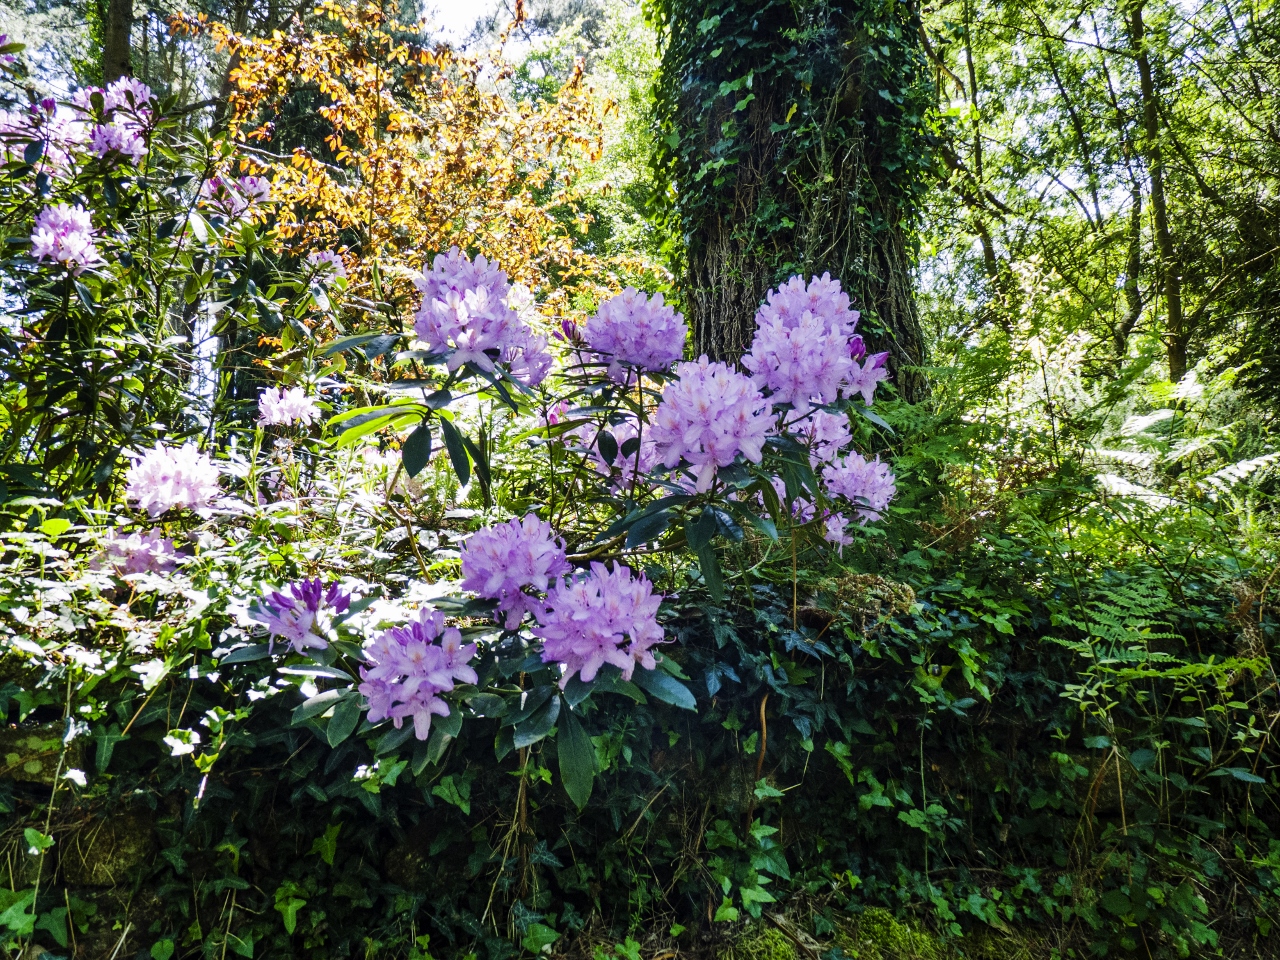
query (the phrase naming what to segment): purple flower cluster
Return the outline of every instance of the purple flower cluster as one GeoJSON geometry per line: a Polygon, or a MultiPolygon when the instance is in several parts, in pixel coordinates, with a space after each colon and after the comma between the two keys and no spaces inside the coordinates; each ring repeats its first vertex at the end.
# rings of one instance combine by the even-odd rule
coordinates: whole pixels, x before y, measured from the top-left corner
{"type": "Polygon", "coordinates": [[[494,370],[495,360],[503,363],[513,376],[531,385],[539,384],[550,370],[551,358],[546,349],[546,339],[534,333],[512,304],[512,299],[523,305],[528,296],[522,297],[509,284],[505,273],[479,255],[473,262],[454,246],[447,255],[437,255],[430,271],[426,271],[415,281],[424,298],[415,315],[414,331],[430,350],[448,354],[447,367],[452,371],[469,362],[486,371],[494,370]]]}
{"type": "Polygon", "coordinates": [[[335,277],[344,279],[348,276],[343,258],[338,252],[331,250],[313,251],[307,255],[307,262],[319,275],[335,277]]]}
{"type": "Polygon", "coordinates": [[[44,172],[54,178],[65,171],[69,162],[68,150],[84,141],[83,126],[57,115],[56,102],[49,98],[24,108],[0,111],[0,160],[6,163],[19,163],[23,161],[26,145],[33,141],[43,141],[43,146],[40,164],[44,172]]]}
{"type": "Polygon", "coordinates": [[[560,684],[562,690],[576,673],[583,682],[591,682],[605,663],[618,667],[624,678],[630,679],[637,664],[646,669],[654,669],[657,665],[651,648],[664,640],[663,628],[657,623],[657,612],[663,596],[653,594],[652,585],[644,576],[634,577],[630,569],[615,563],[612,572],[596,561],[585,577],[558,582],[549,593],[546,609],[532,632],[544,641],[542,662],[563,664],[564,671],[560,684]]]}
{"type": "Polygon", "coordinates": [[[629,368],[650,372],[664,372],[682,357],[688,330],[683,317],[665,304],[661,292],[651,298],[629,286],[621,293],[601,303],[596,314],[588,320],[583,336],[588,349],[609,361],[608,376],[619,382],[626,382],[629,368]]]}
{"type": "Polygon", "coordinates": [[[320,416],[320,411],[314,399],[306,395],[302,386],[291,388],[270,388],[263,391],[259,398],[259,422],[264,425],[288,425],[297,424],[309,425],[320,416]]]}
{"type": "Polygon", "coordinates": [[[158,444],[152,449],[136,457],[127,474],[126,500],[135,501],[152,516],[157,516],[174,507],[185,507],[195,509],[206,506],[220,493],[218,471],[208,456],[200,452],[192,442],[178,448],[158,444]]]}
{"type": "Polygon", "coordinates": [[[527,612],[538,612],[541,602],[524,592],[528,587],[545,592],[553,580],[569,572],[563,540],[556,540],[549,524],[528,513],[522,520],[516,519],[479,530],[466,541],[461,550],[462,588],[485,598],[496,600],[506,629],[515,630],[527,612]]]}
{"type": "Polygon", "coordinates": [[[704,492],[709,488],[718,468],[728,466],[740,455],[752,462],[760,463],[764,444],[773,426],[770,402],[764,398],[750,379],[720,363],[711,363],[705,355],[697,361],[680,363],[676,370],[678,379],[667,385],[660,404],[655,413],[651,433],[659,455],[667,467],[674,467],[683,459],[694,466],[697,492],[704,492]]]}
{"type": "Polygon", "coordinates": [[[361,683],[358,688],[368,701],[368,719],[372,724],[390,718],[398,730],[406,719],[413,719],[415,738],[425,741],[429,736],[432,716],[448,716],[451,708],[439,695],[453,690],[458,682],[476,684],[479,678],[470,664],[477,651],[476,644],[463,644],[460,630],[446,626],[444,614],[422,609],[417,620],[405,626],[390,629],[364,648],[368,666],[360,669],[361,683]]]}
{"type": "Polygon", "coordinates": [[[816,470],[821,464],[831,463],[837,460],[842,450],[853,441],[848,418],[845,414],[835,414],[820,410],[816,410],[792,428],[809,450],[810,465],[816,470]]]}
{"type": "Polygon", "coordinates": [[[101,264],[102,260],[95,243],[96,238],[89,212],[81,207],[61,203],[55,206],[47,206],[37,215],[31,237],[32,255],[38,260],[51,260],[63,263],[77,276],[86,269],[101,264]]]}
{"type": "Polygon", "coordinates": [[[248,175],[232,180],[218,176],[212,177],[202,183],[199,191],[200,199],[210,208],[229,219],[237,219],[248,212],[257,205],[269,201],[271,194],[270,182],[262,176],[248,175]]]}
{"type": "Polygon", "coordinates": [[[334,583],[325,586],[320,577],[309,580],[305,579],[291,584],[284,590],[271,592],[259,600],[255,617],[266,625],[271,637],[270,646],[278,639],[288,643],[295,653],[304,653],[309,649],[325,649],[329,642],[326,636],[333,616],[344,613],[350,606],[351,596],[334,583]]]}
{"type": "Polygon", "coordinates": [[[136,532],[126,536],[112,535],[103,543],[103,553],[94,563],[95,568],[110,566],[120,575],[169,572],[176,566],[177,556],[173,539],[163,538],[159,530],[153,530],[145,534],[136,532]]]}
{"type": "Polygon", "coordinates": [[[861,337],[854,333],[860,315],[849,308],[849,299],[838,283],[827,274],[812,279],[807,287],[801,277],[794,277],[770,294],[756,315],[757,328],[751,350],[741,362],[753,375],[754,383],[768,391],[774,404],[790,403],[799,414],[807,413],[813,403],[829,404],[852,392],[861,391],[865,399],[873,395],[876,383],[885,378],[882,359],[860,367],[858,360],[866,353],[861,337]]]}
{"type": "Polygon", "coordinates": [[[91,87],[79,91],[74,98],[75,105],[85,112],[92,111],[92,98],[96,93],[103,97],[103,122],[94,124],[89,134],[89,150],[95,156],[101,158],[117,155],[136,164],[147,154],[145,127],[150,115],[151,90],[146,84],[133,78],[123,77],[108,85],[106,89],[91,87]]]}
{"type": "Polygon", "coordinates": [[[842,497],[855,506],[855,511],[863,523],[877,521],[896,493],[896,488],[894,476],[888,465],[878,459],[868,460],[855,451],[848,456],[825,467],[822,474],[826,486],[834,495],[842,497]]]}

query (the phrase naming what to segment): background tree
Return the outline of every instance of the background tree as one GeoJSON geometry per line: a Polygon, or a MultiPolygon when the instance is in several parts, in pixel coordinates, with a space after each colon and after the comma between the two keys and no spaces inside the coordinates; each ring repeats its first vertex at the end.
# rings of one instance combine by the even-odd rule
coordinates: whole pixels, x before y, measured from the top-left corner
{"type": "Polygon", "coordinates": [[[752,340],[755,310],[770,286],[794,273],[839,275],[867,318],[865,325],[890,352],[899,388],[909,399],[923,395],[923,378],[909,367],[922,362],[924,347],[911,290],[914,221],[926,154],[927,87],[923,86],[917,19],[909,6],[877,0],[844,3],[763,1],[711,4],[666,0],[654,5],[664,47],[658,90],[659,152],[655,162],[668,181],[673,249],[682,266],[686,304],[694,326],[694,352],[734,360],[752,340]]]}

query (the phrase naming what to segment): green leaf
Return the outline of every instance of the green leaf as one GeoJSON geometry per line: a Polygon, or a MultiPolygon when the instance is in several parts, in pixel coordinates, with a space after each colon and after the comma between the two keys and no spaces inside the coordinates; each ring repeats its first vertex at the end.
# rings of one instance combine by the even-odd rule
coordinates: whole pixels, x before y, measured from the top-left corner
{"type": "Polygon", "coordinates": [[[412,478],[418,474],[429,462],[432,450],[432,438],[429,423],[424,421],[407,438],[402,448],[402,460],[405,472],[412,478]]]}
{"type": "Polygon", "coordinates": [[[56,539],[72,527],[72,522],[64,518],[50,518],[41,523],[39,527],[40,531],[52,539],[56,539]]]}
{"type": "Polygon", "coordinates": [[[309,853],[314,854],[319,854],[323,862],[330,866],[333,865],[337,847],[337,838],[341,829],[342,823],[335,823],[328,826],[322,836],[313,840],[309,853]]]}
{"type": "Polygon", "coordinates": [[[309,719],[325,712],[345,697],[351,691],[339,690],[326,690],[306,700],[293,711],[292,718],[292,725],[297,726],[309,719]]]}
{"type": "Polygon", "coordinates": [[[175,946],[174,941],[167,939],[163,939],[154,943],[150,950],[150,955],[153,960],[170,960],[175,951],[175,946]]]}
{"type": "Polygon", "coordinates": [[[552,928],[544,924],[535,922],[529,925],[526,934],[520,944],[530,952],[536,954],[541,954],[556,942],[560,935],[552,928]]]}
{"type": "Polygon", "coordinates": [[[1247,783],[1256,784],[1266,784],[1265,778],[1259,776],[1244,768],[1238,767],[1223,768],[1234,778],[1247,783]]]}
{"type": "Polygon", "coordinates": [[[226,944],[235,954],[248,958],[252,958],[254,950],[254,940],[252,936],[242,938],[234,934],[228,933],[226,936],[226,944]]]}
{"type": "Polygon", "coordinates": [[[578,719],[570,710],[564,710],[556,738],[561,776],[567,793],[579,810],[584,809],[591,795],[595,773],[595,751],[591,741],[578,719]]]}
{"type": "Polygon", "coordinates": [[[269,644],[257,644],[238,647],[219,659],[219,664],[223,666],[227,665],[251,662],[268,658],[270,654],[269,644]]]}
{"type": "Polygon", "coordinates": [[[470,802],[471,790],[471,780],[464,777],[456,777],[452,775],[448,775],[432,788],[432,794],[461,810],[464,815],[469,815],[471,808],[470,802]]]}
{"type": "Polygon", "coordinates": [[[281,915],[287,933],[292,935],[296,929],[298,911],[307,904],[307,900],[292,896],[281,897],[278,892],[275,908],[281,915]]]}
{"type": "Polygon", "coordinates": [[[597,440],[597,444],[600,454],[603,459],[605,464],[610,466],[614,464],[618,455],[618,444],[612,433],[607,430],[602,430],[599,435],[597,440]]]}
{"type": "Polygon", "coordinates": [[[691,550],[699,552],[709,544],[715,536],[717,531],[717,525],[714,514],[709,509],[703,509],[695,522],[686,518],[685,527],[686,540],[691,550]]]}
{"type": "Polygon", "coordinates": [[[448,455],[460,482],[464,486],[469,482],[471,473],[470,466],[470,460],[465,445],[459,432],[452,422],[441,419],[440,424],[448,455]]]}
{"type": "Polygon", "coordinates": [[[326,738],[330,747],[336,747],[350,736],[360,722],[362,712],[359,699],[355,697],[351,697],[342,701],[336,708],[326,730],[326,738]]]}
{"type": "Polygon", "coordinates": [[[41,854],[53,846],[55,842],[53,837],[46,835],[34,828],[29,827],[24,829],[23,834],[28,846],[28,853],[32,855],[41,854]]]}
{"type": "Polygon", "coordinates": [[[724,599],[724,585],[719,563],[713,547],[707,543],[703,548],[697,552],[700,568],[709,593],[713,601],[718,603],[724,599]]]}
{"type": "Polygon", "coordinates": [[[527,720],[517,726],[514,731],[513,740],[514,745],[517,749],[529,746],[547,736],[555,726],[561,707],[561,700],[560,696],[554,696],[527,720]]]}
{"type": "Polygon", "coordinates": [[[670,524],[671,515],[668,510],[663,509],[643,517],[631,526],[626,539],[626,546],[631,549],[656,539],[664,533],[670,524]]]}
{"type": "Polygon", "coordinates": [[[648,670],[640,668],[633,675],[633,682],[659,700],[684,709],[696,710],[696,699],[685,685],[664,671],[656,669],[648,670]]]}
{"type": "Polygon", "coordinates": [[[1129,897],[1119,890],[1110,890],[1101,897],[1099,903],[1107,911],[1117,916],[1123,916],[1131,912],[1131,903],[1129,897]]]}

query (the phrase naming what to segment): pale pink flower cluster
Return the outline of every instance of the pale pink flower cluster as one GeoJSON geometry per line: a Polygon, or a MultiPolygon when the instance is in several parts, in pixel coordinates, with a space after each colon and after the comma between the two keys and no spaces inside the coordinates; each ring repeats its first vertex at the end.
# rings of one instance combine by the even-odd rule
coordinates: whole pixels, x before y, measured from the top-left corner
{"type": "Polygon", "coordinates": [[[896,488],[894,476],[888,465],[880,461],[878,457],[868,460],[855,451],[848,456],[825,467],[822,472],[823,480],[832,494],[843,498],[854,505],[856,514],[864,524],[868,521],[876,522],[896,493],[896,488]]]}
{"type": "Polygon", "coordinates": [[[615,563],[611,572],[601,563],[593,562],[587,576],[558,582],[549,593],[546,608],[532,632],[544,642],[542,658],[545,663],[560,663],[565,668],[560,683],[562,690],[576,673],[583,682],[591,682],[605,663],[615,665],[626,679],[630,679],[636,665],[653,670],[657,664],[651,648],[664,641],[664,634],[656,616],[663,596],[654,594],[650,582],[642,575],[636,578],[628,567],[615,563]]]}
{"type": "Polygon", "coordinates": [[[37,215],[31,236],[32,254],[37,260],[52,260],[66,264],[76,276],[86,269],[101,264],[102,260],[95,243],[96,237],[89,212],[81,207],[61,203],[55,206],[47,206],[37,215]]]}
{"type": "Polygon", "coordinates": [[[259,422],[264,425],[289,425],[296,424],[309,425],[320,416],[320,411],[314,399],[307,396],[302,387],[282,388],[267,388],[260,395],[258,404],[259,410],[259,422]]]}
{"type": "Polygon", "coordinates": [[[179,447],[166,447],[158,443],[153,449],[137,456],[127,473],[126,500],[135,501],[152,516],[157,516],[174,507],[200,508],[206,506],[220,493],[218,471],[208,456],[200,452],[193,442],[179,447]]]}
{"type": "Polygon", "coordinates": [[[694,467],[697,492],[704,492],[710,487],[718,468],[729,466],[740,455],[750,462],[761,462],[764,444],[774,426],[770,402],[764,398],[750,379],[721,363],[711,363],[705,355],[696,361],[681,363],[676,368],[677,380],[668,384],[655,414],[651,431],[658,453],[667,467],[674,467],[683,459],[694,467]]]}
{"type": "Polygon", "coordinates": [[[458,628],[447,627],[444,614],[422,609],[417,620],[388,630],[363,649],[369,666],[360,668],[361,683],[357,689],[367,698],[369,722],[374,723],[390,718],[398,730],[406,719],[412,719],[417,740],[427,740],[433,716],[448,716],[451,708],[439,695],[453,690],[458,682],[476,684],[479,678],[470,663],[477,654],[476,644],[464,644],[458,628]]]}
{"type": "Polygon", "coordinates": [[[313,251],[307,255],[307,262],[318,274],[345,279],[348,276],[343,258],[338,252],[331,250],[322,251],[313,251]]]}
{"type": "Polygon", "coordinates": [[[164,538],[159,531],[154,529],[148,533],[135,532],[127,536],[113,534],[104,542],[102,555],[94,563],[95,568],[110,566],[120,575],[169,572],[175,567],[178,556],[172,539],[164,538]]]}
{"type": "Polygon", "coordinates": [[[651,298],[629,286],[621,293],[601,303],[596,314],[589,319],[582,334],[588,349],[609,362],[608,375],[618,382],[626,382],[629,367],[648,372],[664,372],[682,357],[688,330],[683,317],[665,304],[661,292],[651,298]]]}
{"type": "Polygon", "coordinates": [[[462,588],[498,602],[497,608],[506,629],[515,630],[527,612],[537,612],[541,603],[524,591],[529,588],[545,592],[553,580],[569,572],[563,540],[556,539],[549,523],[529,514],[522,518],[480,529],[466,541],[461,550],[462,588]]]}
{"type": "Polygon", "coordinates": [[[493,371],[496,361],[502,362],[513,376],[532,386],[541,383],[551,368],[551,358],[546,349],[546,340],[533,331],[510,301],[513,296],[518,305],[524,305],[528,296],[513,290],[504,273],[480,255],[472,262],[455,246],[448,253],[436,257],[430,271],[426,271],[414,281],[424,297],[415,315],[414,329],[418,337],[431,350],[447,355],[447,367],[452,371],[469,362],[483,371],[493,371]]]}
{"type": "Polygon", "coordinates": [[[741,362],[752,375],[756,384],[767,391],[775,404],[790,403],[798,413],[805,414],[814,403],[829,404],[860,390],[869,405],[876,383],[885,378],[882,357],[879,365],[857,363],[866,352],[861,337],[854,333],[860,315],[849,308],[849,299],[838,282],[825,273],[821,278],[813,278],[807,286],[800,276],[793,277],[776,291],[771,291],[756,317],[757,328],[751,350],[741,362]]]}
{"type": "Polygon", "coordinates": [[[297,653],[304,653],[309,649],[324,649],[329,645],[327,634],[332,625],[332,617],[343,613],[350,607],[351,595],[341,589],[337,583],[330,583],[326,588],[320,577],[294,582],[282,591],[270,592],[258,601],[254,617],[265,624],[271,637],[269,649],[273,647],[275,640],[283,640],[297,653]]]}
{"type": "Polygon", "coordinates": [[[250,175],[232,180],[218,176],[212,177],[202,183],[199,192],[200,198],[208,207],[230,219],[237,219],[248,212],[257,205],[269,201],[271,194],[270,182],[265,177],[250,175]]]}

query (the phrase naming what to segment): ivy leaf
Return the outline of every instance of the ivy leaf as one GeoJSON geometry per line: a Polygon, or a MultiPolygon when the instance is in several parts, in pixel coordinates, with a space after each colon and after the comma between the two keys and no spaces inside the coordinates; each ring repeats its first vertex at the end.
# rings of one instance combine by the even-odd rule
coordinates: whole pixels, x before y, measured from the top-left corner
{"type": "Polygon", "coordinates": [[[591,795],[595,773],[596,756],[592,742],[579,721],[570,710],[564,710],[556,740],[558,751],[560,772],[567,793],[579,810],[584,809],[591,795]]]}

